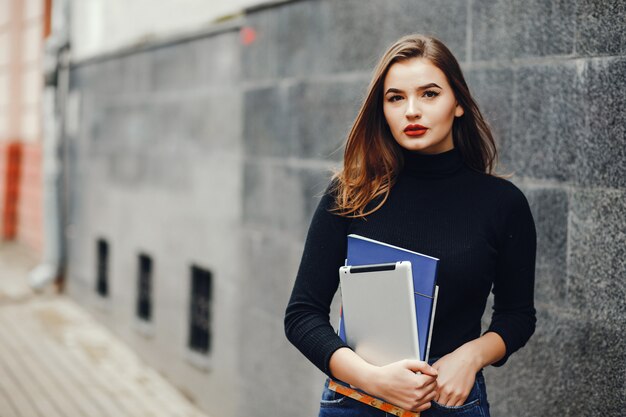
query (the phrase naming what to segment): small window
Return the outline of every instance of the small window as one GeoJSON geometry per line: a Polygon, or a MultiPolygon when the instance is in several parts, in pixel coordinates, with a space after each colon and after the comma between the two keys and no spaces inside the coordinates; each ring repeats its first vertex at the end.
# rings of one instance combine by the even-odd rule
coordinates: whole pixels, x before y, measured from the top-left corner
{"type": "Polygon", "coordinates": [[[151,313],[152,311],[152,275],[153,265],[152,258],[144,254],[140,254],[138,258],[138,281],[137,304],[137,316],[142,320],[147,321],[151,321],[152,317],[151,313]]]}
{"type": "Polygon", "coordinates": [[[97,244],[97,276],[96,289],[98,294],[103,297],[108,297],[108,273],[109,251],[109,245],[107,241],[103,239],[98,239],[97,244]]]}
{"type": "Polygon", "coordinates": [[[212,275],[210,271],[202,269],[196,266],[192,266],[191,271],[192,276],[190,314],[190,329],[189,346],[192,350],[206,355],[210,352],[211,346],[211,312],[212,290],[212,275]]]}

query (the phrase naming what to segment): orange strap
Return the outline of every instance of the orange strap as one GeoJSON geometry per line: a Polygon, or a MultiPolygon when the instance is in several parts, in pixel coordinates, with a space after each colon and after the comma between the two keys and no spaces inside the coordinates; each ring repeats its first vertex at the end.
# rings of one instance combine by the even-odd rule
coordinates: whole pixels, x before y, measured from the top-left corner
{"type": "Polygon", "coordinates": [[[328,388],[331,390],[373,407],[384,411],[398,417],[419,417],[421,413],[408,411],[379,399],[354,389],[338,383],[331,379],[330,378],[328,388]]]}

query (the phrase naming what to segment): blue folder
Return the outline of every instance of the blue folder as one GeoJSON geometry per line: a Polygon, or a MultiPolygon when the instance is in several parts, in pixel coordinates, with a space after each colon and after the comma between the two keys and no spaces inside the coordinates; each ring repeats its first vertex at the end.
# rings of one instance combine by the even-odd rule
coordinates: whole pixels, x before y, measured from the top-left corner
{"type": "MultiPolygon", "coordinates": [[[[420,350],[420,359],[426,362],[429,348],[429,340],[431,333],[431,321],[434,314],[433,308],[436,301],[436,278],[439,259],[354,234],[348,235],[346,265],[356,266],[361,265],[387,263],[402,261],[410,261],[412,266],[412,272],[414,284],[415,302],[420,350]]],[[[339,336],[346,342],[342,313],[339,328],[339,336]]]]}

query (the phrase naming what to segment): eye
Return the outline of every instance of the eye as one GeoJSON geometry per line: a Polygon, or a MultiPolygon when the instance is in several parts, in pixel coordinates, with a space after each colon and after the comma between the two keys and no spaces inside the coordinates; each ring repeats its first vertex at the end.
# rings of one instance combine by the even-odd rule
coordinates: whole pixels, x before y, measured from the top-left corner
{"type": "Polygon", "coordinates": [[[398,95],[395,95],[388,97],[388,99],[389,102],[394,102],[399,100],[403,98],[402,96],[398,95]]]}
{"type": "Polygon", "coordinates": [[[425,96],[428,98],[432,98],[437,97],[440,93],[436,91],[432,90],[428,90],[424,92],[424,96],[425,96]]]}

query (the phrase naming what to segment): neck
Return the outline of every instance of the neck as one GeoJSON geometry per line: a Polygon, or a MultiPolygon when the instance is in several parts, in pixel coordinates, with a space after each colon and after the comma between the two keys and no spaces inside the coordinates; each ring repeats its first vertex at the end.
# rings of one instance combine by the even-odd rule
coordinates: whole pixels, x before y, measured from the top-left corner
{"type": "Polygon", "coordinates": [[[446,178],[454,175],[465,166],[460,152],[455,148],[436,154],[424,154],[402,148],[401,149],[404,159],[404,165],[402,172],[413,177],[426,178],[446,178]]]}

